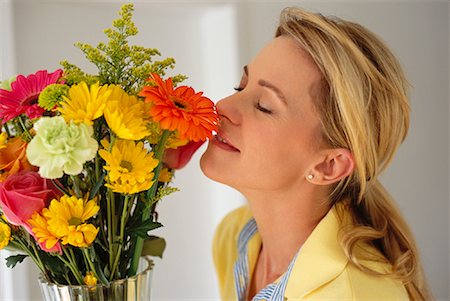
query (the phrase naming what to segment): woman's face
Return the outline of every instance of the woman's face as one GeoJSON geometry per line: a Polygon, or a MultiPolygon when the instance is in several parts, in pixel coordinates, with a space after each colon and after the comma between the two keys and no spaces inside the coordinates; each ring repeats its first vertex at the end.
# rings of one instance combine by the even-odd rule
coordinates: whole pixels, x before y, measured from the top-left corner
{"type": "Polygon", "coordinates": [[[270,191],[291,188],[302,183],[307,175],[321,143],[321,123],[313,105],[315,88],[321,80],[320,72],[309,55],[291,38],[282,36],[271,41],[245,69],[237,92],[219,101],[217,107],[220,118],[220,125],[218,133],[209,143],[208,147],[201,160],[201,168],[209,178],[235,188],[245,194],[247,190],[270,191]]]}

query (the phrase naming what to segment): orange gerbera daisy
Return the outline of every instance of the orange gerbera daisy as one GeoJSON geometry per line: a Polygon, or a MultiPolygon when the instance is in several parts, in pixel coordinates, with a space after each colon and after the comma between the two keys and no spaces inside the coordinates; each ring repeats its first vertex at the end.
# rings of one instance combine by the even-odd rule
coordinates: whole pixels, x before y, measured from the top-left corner
{"type": "Polygon", "coordinates": [[[37,168],[31,165],[26,157],[26,153],[27,143],[19,137],[15,137],[8,140],[6,144],[4,144],[2,148],[0,145],[0,182],[8,176],[19,172],[23,170],[37,170],[37,168]]]}
{"type": "Polygon", "coordinates": [[[152,104],[151,108],[149,112],[155,122],[159,123],[162,129],[173,131],[177,130],[181,139],[187,139],[193,141],[205,140],[212,137],[212,131],[217,130],[218,118],[213,102],[206,97],[204,97],[202,92],[196,93],[193,88],[186,86],[181,86],[174,89],[171,77],[164,82],[158,74],[152,73],[149,80],[153,82],[156,86],[145,86],[140,93],[139,96],[145,97],[145,101],[152,104]]]}

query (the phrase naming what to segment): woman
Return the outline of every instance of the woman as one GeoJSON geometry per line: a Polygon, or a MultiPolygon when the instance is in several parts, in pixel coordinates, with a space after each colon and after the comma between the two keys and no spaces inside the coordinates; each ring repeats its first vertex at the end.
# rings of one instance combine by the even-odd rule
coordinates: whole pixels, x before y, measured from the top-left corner
{"type": "Polygon", "coordinates": [[[406,135],[409,122],[409,107],[407,101],[407,82],[397,60],[381,41],[362,26],[335,18],[331,19],[296,8],[283,10],[276,36],[245,69],[238,92],[218,102],[217,107],[221,119],[220,128],[201,160],[202,171],[210,178],[239,190],[248,199],[248,205],[233,211],[220,224],[215,235],[213,253],[223,300],[340,300],[427,300],[431,298],[427,288],[412,235],[390,197],[378,180],[379,173],[386,167],[406,135]]]}

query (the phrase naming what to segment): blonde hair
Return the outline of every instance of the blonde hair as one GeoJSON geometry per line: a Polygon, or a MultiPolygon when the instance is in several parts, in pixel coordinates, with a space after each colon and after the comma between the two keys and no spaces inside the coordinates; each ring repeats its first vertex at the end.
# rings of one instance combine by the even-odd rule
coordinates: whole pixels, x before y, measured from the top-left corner
{"type": "Polygon", "coordinates": [[[390,162],[399,145],[403,142],[408,130],[409,122],[408,84],[399,63],[391,52],[378,37],[365,28],[357,24],[336,18],[329,18],[297,8],[288,8],[282,11],[276,36],[285,35],[292,37],[311,55],[323,75],[323,79],[317,91],[317,100],[315,104],[321,116],[324,140],[333,147],[351,150],[355,164],[354,172],[335,186],[330,198],[332,203],[342,202],[352,215],[353,225],[350,229],[343,229],[341,243],[350,261],[364,272],[392,277],[402,280],[411,300],[429,300],[431,296],[426,284],[413,237],[407,225],[389,195],[378,180],[378,176],[390,162]],[[363,260],[357,252],[358,245],[367,243],[375,247],[391,265],[393,270],[386,273],[374,270],[363,264],[363,260]]]}

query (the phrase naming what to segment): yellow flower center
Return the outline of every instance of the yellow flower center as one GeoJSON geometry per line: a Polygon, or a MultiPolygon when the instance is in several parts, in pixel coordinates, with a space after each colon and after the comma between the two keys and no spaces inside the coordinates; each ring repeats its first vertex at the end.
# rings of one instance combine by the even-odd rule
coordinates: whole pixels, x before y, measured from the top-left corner
{"type": "Polygon", "coordinates": [[[132,172],[133,168],[133,167],[132,163],[128,161],[122,160],[120,164],[121,167],[128,170],[128,172],[132,172]]]}
{"type": "Polygon", "coordinates": [[[69,225],[73,226],[77,226],[81,224],[82,224],[82,220],[79,218],[75,217],[71,217],[68,222],[69,222],[69,225]]]}
{"type": "Polygon", "coordinates": [[[4,232],[0,232],[0,242],[1,242],[7,239],[7,238],[4,232]]]}

